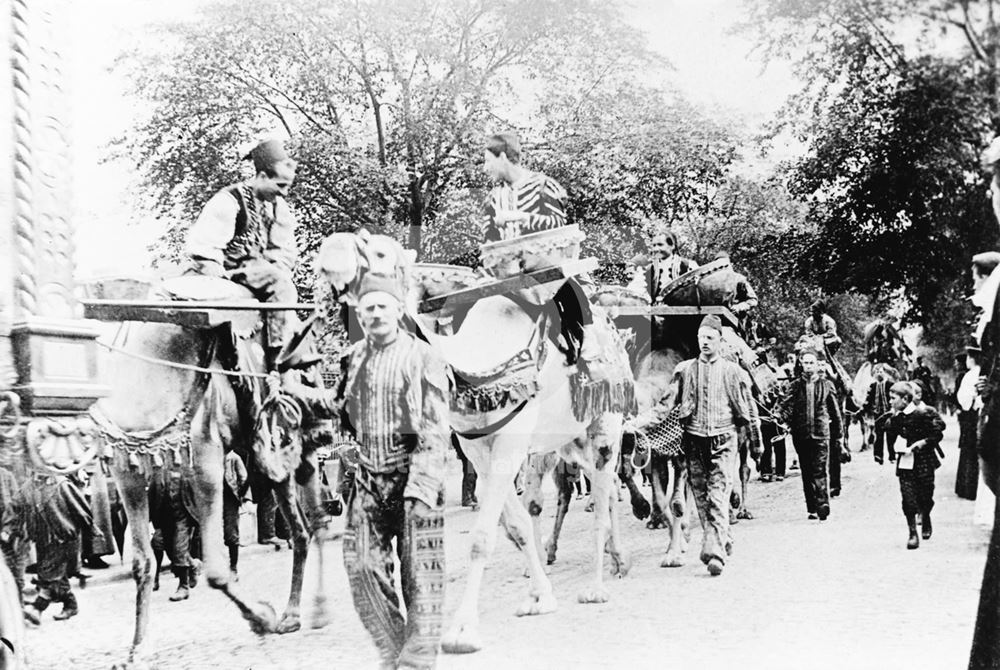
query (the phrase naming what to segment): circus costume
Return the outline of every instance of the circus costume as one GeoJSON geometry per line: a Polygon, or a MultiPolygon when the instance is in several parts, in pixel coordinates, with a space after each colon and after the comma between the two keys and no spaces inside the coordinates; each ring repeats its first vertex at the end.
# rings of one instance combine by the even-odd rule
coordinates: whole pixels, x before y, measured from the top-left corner
{"type": "MultiPolygon", "coordinates": [[[[295,237],[296,219],[284,198],[271,192],[264,196],[255,181],[263,175],[268,175],[280,166],[294,177],[294,168],[283,148],[276,140],[260,143],[250,154],[259,177],[223,188],[208,201],[189,231],[185,250],[192,263],[189,272],[215,276],[225,276],[250,289],[258,299],[267,302],[297,302],[297,292],[292,280],[292,273],[298,256],[295,237]]],[[[274,354],[285,340],[288,322],[284,312],[274,311],[267,318],[268,346],[274,354]]]]}
{"type": "MultiPolygon", "coordinates": [[[[737,429],[746,426],[757,433],[755,443],[760,445],[759,424],[752,397],[750,377],[739,364],[725,359],[716,353],[712,356],[701,355],[697,358],[680,363],[673,374],[674,406],[683,429],[682,441],[690,483],[695,499],[704,533],[700,558],[713,575],[719,574],[732,547],[729,525],[729,499],[733,486],[734,458],[737,452],[737,429]]],[[[721,320],[710,315],[702,321],[701,328],[712,328],[722,333],[721,320]]]]}
{"type": "MultiPolygon", "coordinates": [[[[345,428],[354,435],[358,445],[358,464],[348,502],[347,525],[344,537],[344,558],[356,609],[379,650],[384,667],[431,668],[435,663],[443,619],[445,573],[443,497],[444,458],[449,440],[448,400],[449,384],[444,364],[427,344],[400,329],[391,342],[377,342],[370,337],[355,344],[348,355],[346,376],[340,393],[291,385],[285,386],[316,416],[340,416],[345,428]],[[393,580],[398,559],[405,612],[404,616],[393,580]]],[[[370,275],[362,282],[361,297],[369,290],[381,291],[370,275]]]]}
{"type": "MultiPolygon", "coordinates": [[[[78,614],[78,603],[70,587],[69,578],[79,571],[79,542],[82,529],[92,524],[91,511],[81,488],[71,477],[35,475],[23,484],[14,499],[8,506],[6,520],[14,519],[24,524],[27,537],[35,542],[38,557],[37,564],[38,593],[34,602],[25,608],[25,616],[37,624],[43,611],[53,602],[63,603],[63,610],[54,617],[58,619],[66,619],[78,614]]],[[[5,520],[5,533],[9,526],[5,520]]]]}

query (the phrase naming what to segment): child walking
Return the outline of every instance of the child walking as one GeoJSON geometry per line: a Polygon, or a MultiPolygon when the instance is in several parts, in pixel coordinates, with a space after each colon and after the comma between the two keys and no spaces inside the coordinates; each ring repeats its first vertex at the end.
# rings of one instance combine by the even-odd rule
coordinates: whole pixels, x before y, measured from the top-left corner
{"type": "Polygon", "coordinates": [[[921,534],[924,540],[930,539],[932,533],[931,512],[934,505],[933,499],[935,471],[940,465],[940,444],[945,426],[937,411],[927,405],[915,405],[916,394],[910,382],[896,382],[890,388],[890,403],[893,413],[887,422],[886,435],[888,444],[897,454],[896,471],[900,486],[903,512],[907,520],[909,531],[907,549],[919,548],[916,515],[921,514],[921,534]],[[904,437],[905,445],[895,445],[896,437],[904,437]]]}

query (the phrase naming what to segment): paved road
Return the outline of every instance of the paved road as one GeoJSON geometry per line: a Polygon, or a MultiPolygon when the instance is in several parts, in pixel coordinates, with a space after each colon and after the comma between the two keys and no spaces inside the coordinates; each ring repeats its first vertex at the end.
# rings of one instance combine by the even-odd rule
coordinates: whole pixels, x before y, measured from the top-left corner
{"type": "MultiPolygon", "coordinates": [[[[753,483],[750,505],[758,518],[737,525],[735,553],[723,576],[710,579],[694,553],[685,568],[658,568],[666,540],[664,531],[649,531],[636,519],[622,515],[624,531],[635,560],[631,576],[610,583],[611,601],[602,605],[578,605],[575,593],[585,585],[590,558],[590,518],[576,502],[566,522],[559,561],[550,572],[561,610],[548,616],[519,619],[512,614],[527,590],[520,557],[509,543],[501,541],[485,583],[482,624],[487,649],[473,656],[441,657],[439,668],[700,668],[885,668],[964,668],[968,652],[987,537],[971,523],[973,504],[953,496],[957,428],[949,420],[945,466],[939,471],[934,537],[917,551],[905,550],[906,526],[900,510],[898,487],[891,467],[874,465],[870,453],[860,454],[844,469],[844,489],[828,522],[807,521],[797,476],[780,483],[753,483]]],[[[327,583],[336,610],[330,627],[283,637],[256,638],[224,598],[200,586],[189,601],[177,604],[166,601],[174,579],[164,576],[165,589],[154,595],[151,647],[157,668],[279,669],[375,667],[377,657],[351,606],[337,541],[328,542],[327,583]]],[[[126,657],[134,599],[131,582],[111,582],[89,588],[81,596],[82,615],[66,623],[47,621],[28,636],[35,668],[107,668],[126,657]]],[[[273,603],[283,603],[291,554],[253,551],[243,560],[242,581],[248,589],[273,603]]],[[[448,518],[449,614],[458,604],[460,578],[467,564],[469,511],[451,507],[448,518]]],[[[449,483],[456,486],[460,477],[455,469],[449,483]]],[[[305,588],[311,594],[314,577],[310,574],[305,588]]]]}

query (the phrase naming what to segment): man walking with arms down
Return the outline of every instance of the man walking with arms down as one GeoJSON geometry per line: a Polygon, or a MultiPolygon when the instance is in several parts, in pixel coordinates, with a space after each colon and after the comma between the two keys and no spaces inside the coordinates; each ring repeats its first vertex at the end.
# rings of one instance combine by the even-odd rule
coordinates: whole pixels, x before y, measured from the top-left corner
{"type": "Polygon", "coordinates": [[[738,364],[721,357],[722,323],[718,317],[710,315],[703,319],[698,330],[700,357],[679,363],[673,376],[674,407],[678,408],[679,420],[684,430],[682,441],[690,483],[694,494],[704,534],[700,558],[714,577],[721,574],[727,556],[732,550],[729,525],[729,500],[733,485],[734,459],[737,453],[737,430],[746,427],[756,435],[752,441],[755,456],[759,455],[761,442],[757,417],[753,407],[750,376],[738,364]]]}
{"type": "Polygon", "coordinates": [[[347,526],[343,541],[345,564],[356,610],[378,648],[384,668],[427,669],[435,666],[444,602],[444,545],[443,482],[445,451],[449,442],[448,379],[444,364],[429,345],[399,328],[403,312],[402,291],[395,280],[370,274],[362,280],[357,311],[366,337],[351,348],[342,395],[287,382],[284,387],[314,414],[329,417],[339,414],[359,444],[359,461],[348,503],[347,526]],[[398,561],[405,609],[403,613],[393,577],[398,561]]]}
{"type": "Polygon", "coordinates": [[[803,372],[801,376],[792,382],[789,392],[781,404],[780,413],[789,424],[794,446],[799,458],[808,517],[814,519],[825,520],[830,514],[827,462],[831,454],[831,444],[841,439],[842,422],[833,384],[819,374],[819,364],[816,352],[806,350],[800,354],[799,359],[803,372]]]}

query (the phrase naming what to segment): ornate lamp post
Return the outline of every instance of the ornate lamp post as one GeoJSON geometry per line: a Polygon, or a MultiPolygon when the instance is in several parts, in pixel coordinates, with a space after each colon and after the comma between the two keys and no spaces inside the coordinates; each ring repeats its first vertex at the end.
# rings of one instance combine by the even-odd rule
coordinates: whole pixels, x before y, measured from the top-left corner
{"type": "Polygon", "coordinates": [[[74,291],[73,236],[69,116],[64,53],[70,28],[65,0],[0,0],[0,37],[7,46],[0,79],[0,134],[0,299],[0,420],[5,424],[7,460],[15,460],[25,446],[34,466],[63,472],[78,469],[94,457],[96,450],[93,427],[85,412],[96,399],[107,392],[97,381],[96,329],[83,319],[74,291]]]}

